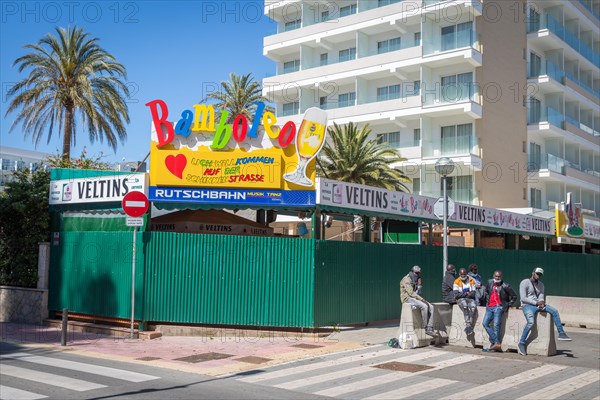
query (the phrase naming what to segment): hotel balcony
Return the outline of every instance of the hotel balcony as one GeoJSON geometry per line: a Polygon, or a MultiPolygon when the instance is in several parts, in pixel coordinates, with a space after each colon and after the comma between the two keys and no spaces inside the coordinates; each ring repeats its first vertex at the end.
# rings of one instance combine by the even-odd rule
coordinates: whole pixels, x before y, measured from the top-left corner
{"type": "Polygon", "coordinates": [[[593,68],[597,71],[600,64],[600,54],[594,51],[593,47],[586,43],[575,35],[553,16],[549,14],[544,14],[537,16],[540,18],[532,18],[528,23],[527,29],[529,42],[544,50],[559,49],[564,49],[566,56],[572,59],[578,59],[585,60],[588,67],[593,68]]]}
{"type": "Polygon", "coordinates": [[[577,186],[588,190],[597,192],[600,185],[600,170],[590,170],[583,168],[579,164],[549,153],[542,153],[537,157],[529,153],[528,168],[528,179],[531,181],[537,178],[549,182],[557,182],[577,186]]]}
{"type": "Polygon", "coordinates": [[[554,137],[567,139],[570,142],[579,144],[589,149],[597,150],[600,145],[600,126],[595,126],[594,121],[585,123],[578,121],[574,118],[567,116],[551,107],[543,107],[538,111],[532,110],[530,105],[528,117],[528,133],[532,136],[541,140],[554,137]]]}

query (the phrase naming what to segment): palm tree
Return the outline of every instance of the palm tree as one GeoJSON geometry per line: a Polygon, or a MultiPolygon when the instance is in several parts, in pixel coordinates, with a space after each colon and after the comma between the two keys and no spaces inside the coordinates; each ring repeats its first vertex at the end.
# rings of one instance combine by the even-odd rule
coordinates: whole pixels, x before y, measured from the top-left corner
{"type": "Polygon", "coordinates": [[[317,159],[317,174],[326,178],[400,191],[410,191],[404,184],[411,180],[401,171],[392,167],[393,163],[405,161],[396,150],[369,138],[371,130],[368,124],[360,128],[351,122],[342,127],[336,124],[328,128],[329,139],[321,151],[317,159]]]}
{"type": "Polygon", "coordinates": [[[71,146],[76,144],[77,122],[77,114],[81,124],[88,133],[90,142],[107,140],[108,145],[115,150],[119,138],[122,144],[126,138],[125,122],[129,122],[128,108],[125,99],[129,94],[128,88],[121,78],[126,78],[126,68],[116,61],[114,57],[97,44],[98,38],[91,38],[80,28],[56,28],[57,37],[49,33],[36,44],[29,44],[24,47],[33,51],[14,61],[13,65],[18,66],[19,72],[30,68],[29,76],[16,84],[9,90],[8,95],[13,97],[7,111],[6,115],[20,108],[16,118],[11,127],[11,132],[18,124],[22,124],[25,137],[31,135],[36,147],[47,128],[49,143],[57,123],[60,136],[62,130],[63,140],[62,157],[66,159],[70,158],[71,146]]]}
{"type": "MultiPolygon", "coordinates": [[[[251,121],[256,110],[256,102],[270,103],[268,99],[262,95],[262,91],[260,83],[254,80],[250,73],[240,76],[230,72],[230,81],[221,81],[221,90],[208,94],[206,98],[200,102],[204,102],[210,99],[216,101],[215,107],[229,111],[227,122],[231,123],[237,115],[244,115],[248,121],[251,121]]],[[[274,112],[273,107],[266,107],[266,111],[274,112]]]]}

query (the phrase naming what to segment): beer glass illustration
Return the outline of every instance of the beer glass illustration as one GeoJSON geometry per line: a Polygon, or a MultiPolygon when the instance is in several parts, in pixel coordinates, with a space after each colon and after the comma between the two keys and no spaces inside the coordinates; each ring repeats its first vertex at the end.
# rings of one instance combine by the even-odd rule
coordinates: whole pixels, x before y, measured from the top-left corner
{"type": "Polygon", "coordinates": [[[296,170],[290,173],[284,174],[283,177],[288,182],[302,186],[311,187],[314,183],[306,174],[306,168],[309,162],[314,159],[325,143],[327,118],[327,113],[319,108],[313,107],[306,110],[305,114],[296,137],[295,144],[298,156],[298,165],[296,170]]]}

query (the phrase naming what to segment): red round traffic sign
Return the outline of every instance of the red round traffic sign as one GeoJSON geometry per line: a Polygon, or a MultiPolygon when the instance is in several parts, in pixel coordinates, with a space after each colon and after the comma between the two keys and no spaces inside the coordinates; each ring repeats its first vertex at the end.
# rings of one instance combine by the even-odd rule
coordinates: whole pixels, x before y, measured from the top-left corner
{"type": "Polygon", "coordinates": [[[132,191],[125,195],[122,201],[122,207],[124,211],[128,216],[133,217],[139,217],[146,213],[149,206],[149,202],[147,197],[144,193],[137,191],[132,191]]]}

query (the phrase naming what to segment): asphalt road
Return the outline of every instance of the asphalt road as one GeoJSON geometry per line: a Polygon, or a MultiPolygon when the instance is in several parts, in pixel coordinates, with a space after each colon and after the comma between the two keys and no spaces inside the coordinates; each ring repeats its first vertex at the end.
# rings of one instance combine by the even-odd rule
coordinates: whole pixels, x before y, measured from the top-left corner
{"type": "Polygon", "coordinates": [[[50,351],[45,349],[25,347],[0,341],[0,398],[5,399],[105,399],[267,399],[321,399],[325,397],[291,391],[278,388],[261,386],[236,380],[236,377],[218,378],[168,369],[71,354],[67,351],[50,351]]]}

